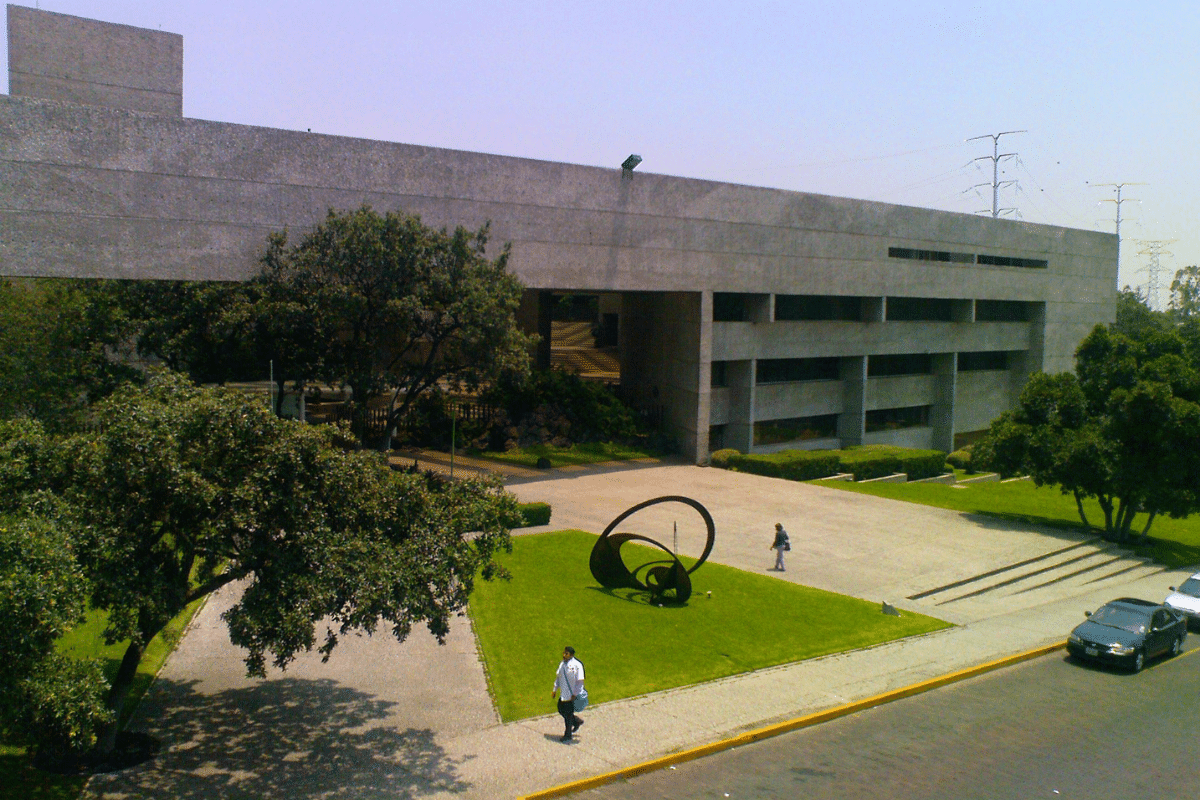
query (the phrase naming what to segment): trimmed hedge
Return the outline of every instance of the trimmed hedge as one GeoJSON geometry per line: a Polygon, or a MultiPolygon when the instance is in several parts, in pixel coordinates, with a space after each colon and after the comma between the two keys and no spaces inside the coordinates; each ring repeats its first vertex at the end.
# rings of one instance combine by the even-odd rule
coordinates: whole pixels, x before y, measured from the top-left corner
{"type": "Polygon", "coordinates": [[[754,474],[802,481],[823,478],[841,472],[852,473],[856,481],[882,477],[899,472],[907,473],[909,481],[941,475],[945,470],[946,455],[941,451],[885,446],[870,446],[843,450],[786,450],[770,454],[756,454],[744,455],[735,450],[727,449],[714,452],[709,460],[713,466],[754,474]]]}
{"type": "Polygon", "coordinates": [[[552,508],[550,504],[543,502],[519,503],[518,508],[522,521],[521,527],[530,527],[550,524],[552,508]]]}
{"type": "Polygon", "coordinates": [[[971,448],[968,446],[955,451],[946,456],[946,462],[955,468],[963,470],[969,474],[975,471],[971,465],[971,448]]]}

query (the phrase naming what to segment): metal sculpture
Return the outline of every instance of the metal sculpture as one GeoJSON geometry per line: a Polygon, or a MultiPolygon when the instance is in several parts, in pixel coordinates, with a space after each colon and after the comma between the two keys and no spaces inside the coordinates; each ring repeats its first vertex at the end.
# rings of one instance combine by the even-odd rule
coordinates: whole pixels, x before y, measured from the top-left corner
{"type": "Polygon", "coordinates": [[[666,592],[674,590],[674,602],[684,603],[689,599],[692,589],[689,575],[704,563],[712,550],[715,539],[715,527],[712,517],[704,506],[696,500],[681,496],[663,496],[640,503],[626,510],[608,525],[592,549],[589,564],[592,574],[601,585],[607,588],[632,588],[646,590],[656,599],[663,600],[666,592]],[[694,508],[704,520],[707,530],[706,545],[700,557],[690,569],[686,569],[675,554],[663,544],[645,536],[631,533],[613,533],[614,529],[625,519],[647,507],[667,502],[678,502],[694,508]],[[631,571],[625,565],[620,555],[620,546],[629,541],[645,542],[662,550],[671,558],[665,560],[648,562],[631,571]],[[644,577],[637,576],[644,571],[644,577]]]}

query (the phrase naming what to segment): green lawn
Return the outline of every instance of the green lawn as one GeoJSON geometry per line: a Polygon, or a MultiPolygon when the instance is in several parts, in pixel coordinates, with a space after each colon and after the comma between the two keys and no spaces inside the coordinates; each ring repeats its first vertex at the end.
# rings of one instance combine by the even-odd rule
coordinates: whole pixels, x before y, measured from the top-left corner
{"type": "MultiPolygon", "coordinates": [[[[811,482],[827,487],[961,511],[999,517],[1050,526],[1083,529],[1073,496],[1063,494],[1055,487],[1036,487],[1031,481],[983,482],[958,487],[928,483],[876,483],[864,484],[821,480],[811,482]]],[[[1135,551],[1172,568],[1189,567],[1200,563],[1200,516],[1177,520],[1161,515],[1156,517],[1151,527],[1149,541],[1135,551]]],[[[1083,504],[1094,534],[1102,533],[1104,516],[1097,502],[1090,499],[1083,504]]],[[[1135,519],[1133,529],[1140,532],[1147,518],[1140,513],[1135,519]]]]}
{"type": "Polygon", "coordinates": [[[590,443],[574,445],[564,448],[547,445],[540,445],[503,451],[488,451],[473,453],[478,456],[507,463],[523,466],[535,467],[539,458],[544,457],[549,459],[553,467],[653,457],[657,457],[655,453],[615,443],[590,443]]]}
{"type": "MultiPolygon", "coordinates": [[[[31,766],[24,749],[0,744],[0,800],[71,800],[78,797],[86,779],[81,777],[56,775],[39,771],[31,766]]],[[[122,720],[123,725],[176,645],[183,631],[202,603],[203,598],[192,604],[151,641],[141,662],[122,720]]],[[[93,610],[81,625],[72,630],[59,641],[60,650],[72,657],[101,659],[107,678],[115,675],[125,648],[124,644],[106,646],[100,635],[106,623],[107,613],[93,610]]]]}
{"type": "MultiPolygon", "coordinates": [[[[949,627],[948,622],[913,614],[896,617],[881,615],[880,605],[708,562],[692,575],[694,595],[686,606],[653,607],[646,595],[631,590],[603,590],[589,573],[588,556],[597,536],[578,530],[514,537],[512,554],[501,557],[513,580],[477,583],[469,608],[499,713],[506,722],[555,711],[550,691],[563,646],[573,645],[588,671],[587,685],[593,703],[623,698],[870,645],[949,627]]],[[[631,567],[660,556],[661,552],[646,548],[625,556],[631,567]]]]}

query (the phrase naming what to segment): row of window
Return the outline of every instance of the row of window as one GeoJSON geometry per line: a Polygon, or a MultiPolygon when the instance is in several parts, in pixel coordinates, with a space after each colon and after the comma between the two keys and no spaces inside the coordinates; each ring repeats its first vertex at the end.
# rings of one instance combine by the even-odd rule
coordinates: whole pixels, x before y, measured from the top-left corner
{"type": "Polygon", "coordinates": [[[889,258],[894,258],[947,263],[958,263],[997,266],[1006,266],[1043,269],[1048,268],[1048,260],[956,252],[926,250],[909,248],[888,247],[889,258]]]}
{"type": "MultiPolygon", "coordinates": [[[[758,446],[807,441],[837,437],[838,414],[823,415],[754,422],[754,445],[758,446]]],[[[929,426],[930,422],[931,405],[872,410],[865,413],[865,432],[877,432],[929,426]]]]}
{"type": "MultiPolygon", "coordinates": [[[[821,358],[760,359],[756,362],[755,384],[839,380],[841,359],[837,357],[821,358]]],[[[896,354],[892,355],[870,355],[867,360],[867,377],[885,377],[933,374],[933,359],[931,354],[896,354]]],[[[1010,366],[1010,354],[1005,351],[984,351],[980,352],[961,352],[957,354],[957,372],[1008,370],[1010,366]]],[[[716,388],[729,386],[728,361],[713,361],[711,367],[711,385],[716,388]]]]}
{"type": "MultiPolygon", "coordinates": [[[[774,321],[867,321],[869,299],[878,302],[879,298],[855,296],[799,295],[775,295],[774,321]]],[[[954,317],[954,300],[942,298],[895,297],[888,296],[883,316],[886,321],[951,322],[954,317]]],[[[1026,322],[1032,318],[1034,304],[1021,301],[975,300],[974,321],[1026,322]]],[[[752,319],[751,304],[762,301],[761,296],[732,293],[713,293],[713,322],[743,322],[752,319]]]]}

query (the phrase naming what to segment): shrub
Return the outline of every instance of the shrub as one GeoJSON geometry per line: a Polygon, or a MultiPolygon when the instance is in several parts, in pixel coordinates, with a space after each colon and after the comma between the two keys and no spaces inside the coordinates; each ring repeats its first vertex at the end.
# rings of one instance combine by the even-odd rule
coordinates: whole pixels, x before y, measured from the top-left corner
{"type": "Polygon", "coordinates": [[[776,453],[743,455],[734,451],[726,451],[732,454],[724,457],[727,468],[748,473],[799,481],[816,479],[829,476],[837,472],[838,460],[837,451],[815,451],[787,450],[776,453]]]}
{"type": "Polygon", "coordinates": [[[905,472],[909,481],[938,476],[945,472],[946,454],[939,450],[903,449],[895,454],[899,461],[899,472],[905,472]]]}
{"type": "Polygon", "coordinates": [[[840,454],[839,463],[840,471],[852,473],[855,481],[867,480],[887,476],[900,471],[900,460],[892,449],[855,449],[836,451],[840,454]]]}
{"type": "Polygon", "coordinates": [[[971,451],[971,447],[969,446],[955,451],[946,456],[946,462],[956,469],[964,470],[969,474],[976,472],[972,466],[971,451]]]}
{"type": "Polygon", "coordinates": [[[542,502],[520,503],[518,509],[521,516],[522,523],[521,527],[530,527],[549,524],[551,517],[552,508],[550,504],[542,502]]]}
{"type": "Polygon", "coordinates": [[[730,459],[742,455],[738,450],[730,448],[714,451],[710,457],[710,462],[711,466],[721,468],[728,468],[730,459]]]}

